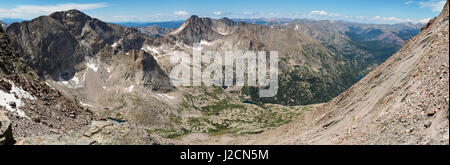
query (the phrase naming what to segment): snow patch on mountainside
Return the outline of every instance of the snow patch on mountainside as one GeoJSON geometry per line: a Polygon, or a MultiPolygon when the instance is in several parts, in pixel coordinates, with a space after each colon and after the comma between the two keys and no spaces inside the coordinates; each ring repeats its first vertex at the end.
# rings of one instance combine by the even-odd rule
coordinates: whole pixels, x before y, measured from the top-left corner
{"type": "Polygon", "coordinates": [[[79,102],[82,106],[87,107],[95,107],[92,105],[81,102],[79,102]]]}
{"type": "Polygon", "coordinates": [[[94,63],[90,60],[86,63],[86,64],[88,68],[92,69],[95,73],[96,72],[98,71],[98,65],[94,63]]]}
{"type": "Polygon", "coordinates": [[[118,46],[117,42],[114,42],[113,45],[111,45],[112,48],[116,48],[118,46]]]}
{"type": "Polygon", "coordinates": [[[75,89],[80,88],[82,88],[86,78],[86,71],[82,74],[84,75],[79,75],[82,73],[76,73],[73,78],[69,80],[65,80],[60,77],[58,82],[57,83],[61,84],[69,88],[75,89]],[[80,79],[81,77],[81,81],[80,79]]]}
{"type": "Polygon", "coordinates": [[[16,86],[13,82],[9,81],[9,82],[12,86],[10,91],[7,93],[4,91],[0,90],[0,106],[4,107],[7,110],[11,112],[15,112],[21,117],[27,117],[23,111],[19,108],[25,105],[22,99],[25,99],[36,100],[36,97],[33,96],[29,93],[21,88],[16,86]]]}
{"type": "Polygon", "coordinates": [[[156,54],[159,54],[159,50],[158,52],[157,48],[155,48],[151,47],[147,45],[141,48],[141,50],[143,50],[149,53],[152,52],[156,54]]]}
{"type": "Polygon", "coordinates": [[[214,44],[205,40],[201,40],[200,45],[205,46],[209,46],[214,44]]]}
{"type": "Polygon", "coordinates": [[[131,86],[127,88],[128,92],[132,92],[132,91],[134,87],[134,85],[131,85],[131,86]]]}

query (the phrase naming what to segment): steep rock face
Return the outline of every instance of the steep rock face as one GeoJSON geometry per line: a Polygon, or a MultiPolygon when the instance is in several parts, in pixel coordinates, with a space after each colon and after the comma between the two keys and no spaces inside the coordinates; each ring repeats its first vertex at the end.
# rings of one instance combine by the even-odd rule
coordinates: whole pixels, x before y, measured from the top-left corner
{"type": "Polygon", "coordinates": [[[70,130],[76,130],[90,123],[93,118],[92,113],[87,109],[81,107],[77,104],[63,96],[59,92],[45,84],[30,67],[29,68],[13,50],[10,44],[10,41],[3,31],[4,30],[0,28],[0,108],[13,123],[12,128],[15,137],[23,137],[37,135],[60,133],[70,130]]]}
{"type": "Polygon", "coordinates": [[[284,127],[266,134],[270,139],[264,139],[262,135],[256,143],[275,143],[308,144],[445,144],[449,145],[449,18],[449,7],[448,0],[441,14],[426,25],[419,34],[404,44],[400,50],[385,62],[352,87],[313,113],[305,116],[284,127]]]}
{"type": "Polygon", "coordinates": [[[173,90],[173,88],[170,84],[170,79],[160,67],[155,59],[148,53],[142,50],[138,51],[132,50],[126,55],[117,56],[117,60],[113,60],[115,66],[117,66],[117,70],[119,70],[126,80],[130,80],[144,87],[151,89],[157,90],[168,91],[173,90]]]}
{"type": "MultiPolygon", "coordinates": [[[[99,59],[98,54],[100,53],[104,55],[111,56],[119,54],[125,54],[131,50],[140,50],[146,42],[152,43],[153,39],[142,34],[137,29],[125,28],[119,25],[109,24],[88,16],[77,10],[71,10],[67,11],[54,13],[48,16],[42,16],[32,20],[19,23],[15,23],[8,27],[7,31],[12,41],[13,46],[18,48],[19,53],[25,61],[28,64],[42,77],[56,81],[67,81],[73,79],[75,74],[89,67],[87,63],[91,60],[99,59]]],[[[164,75],[157,75],[153,78],[148,78],[144,79],[146,84],[166,84],[170,86],[170,81],[166,81],[162,83],[153,81],[159,81],[156,77],[164,77],[164,75]]],[[[95,65],[100,65],[101,61],[95,65]]],[[[161,88],[156,86],[154,89],[161,88]]]]}
{"type": "Polygon", "coordinates": [[[11,38],[13,46],[19,48],[19,52],[18,53],[22,55],[26,63],[36,70],[38,74],[42,76],[47,75],[56,80],[58,80],[61,76],[67,78],[75,72],[75,65],[82,62],[83,58],[83,52],[76,53],[77,42],[74,36],[73,36],[67,31],[65,26],[60,24],[55,20],[49,17],[40,17],[31,22],[24,22],[25,26],[21,26],[17,23],[12,24],[8,30],[8,34],[11,38]]]}

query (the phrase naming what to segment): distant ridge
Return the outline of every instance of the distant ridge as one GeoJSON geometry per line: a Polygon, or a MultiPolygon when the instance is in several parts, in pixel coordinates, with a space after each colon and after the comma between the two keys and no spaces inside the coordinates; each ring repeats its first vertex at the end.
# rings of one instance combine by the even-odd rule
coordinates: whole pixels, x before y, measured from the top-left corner
{"type": "Polygon", "coordinates": [[[163,28],[174,29],[182,25],[185,20],[179,20],[177,21],[173,21],[155,22],[122,22],[116,23],[112,22],[112,23],[120,25],[127,27],[134,27],[138,28],[140,27],[155,26],[155,25],[163,28]]]}

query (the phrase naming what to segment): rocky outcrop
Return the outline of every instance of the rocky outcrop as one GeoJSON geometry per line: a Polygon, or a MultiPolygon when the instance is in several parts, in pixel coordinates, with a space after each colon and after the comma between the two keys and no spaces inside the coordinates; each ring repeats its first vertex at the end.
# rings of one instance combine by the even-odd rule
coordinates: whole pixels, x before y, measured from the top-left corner
{"type": "Polygon", "coordinates": [[[3,113],[0,108],[0,145],[4,145],[13,144],[15,143],[13,136],[11,124],[11,122],[3,113]]]}
{"type": "Polygon", "coordinates": [[[4,32],[3,29],[0,29],[0,76],[9,75],[9,74],[18,73],[27,73],[31,71],[17,56],[15,56],[13,47],[10,45],[10,41],[8,37],[4,32]]]}
{"type": "Polygon", "coordinates": [[[118,55],[113,65],[118,69],[115,70],[119,71],[125,80],[129,80],[149,89],[166,92],[176,89],[169,83],[170,79],[166,74],[160,67],[155,59],[148,53],[142,50],[136,51],[138,50],[132,50],[126,55],[118,55]]]}
{"type": "Polygon", "coordinates": [[[175,143],[155,136],[151,136],[146,130],[137,126],[126,123],[119,123],[112,121],[94,121],[90,126],[85,129],[81,131],[71,131],[66,134],[62,135],[57,135],[45,136],[26,138],[18,140],[17,145],[157,145],[166,144],[164,145],[177,144],[175,143]]]}

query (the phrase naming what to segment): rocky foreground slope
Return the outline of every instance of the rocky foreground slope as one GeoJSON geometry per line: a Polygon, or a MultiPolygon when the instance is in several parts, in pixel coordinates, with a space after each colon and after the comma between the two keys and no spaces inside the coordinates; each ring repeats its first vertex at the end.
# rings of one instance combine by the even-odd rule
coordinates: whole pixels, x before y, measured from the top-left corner
{"type": "Polygon", "coordinates": [[[294,122],[275,130],[267,132],[260,136],[254,137],[250,143],[259,144],[445,144],[449,145],[449,8],[448,1],[443,11],[437,18],[431,20],[418,35],[405,43],[401,49],[384,63],[352,87],[316,111],[302,116],[294,122]]]}

